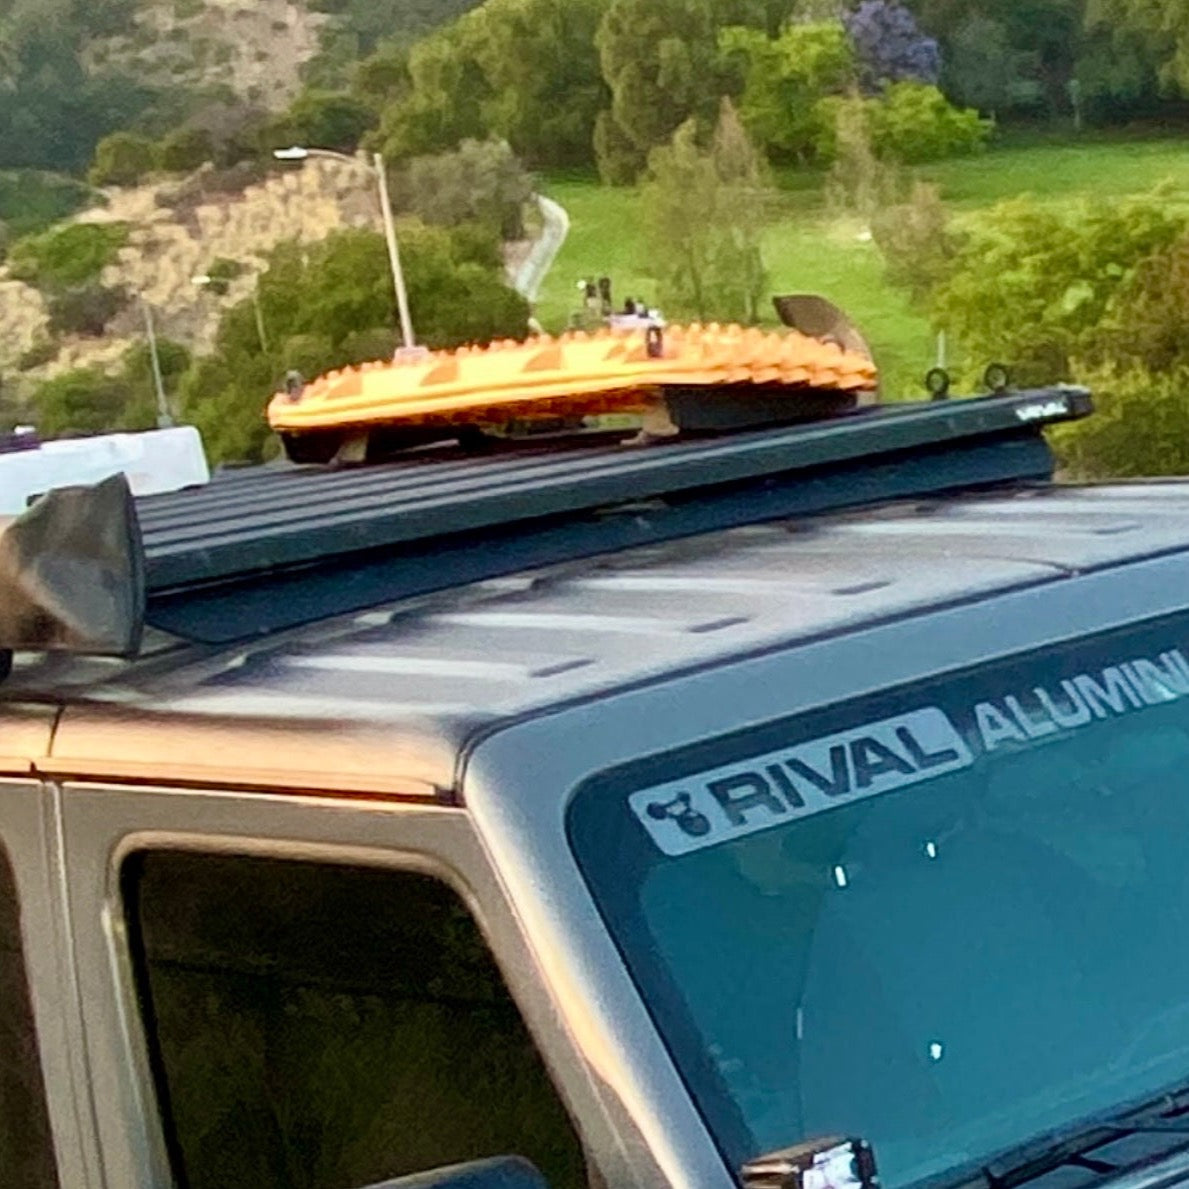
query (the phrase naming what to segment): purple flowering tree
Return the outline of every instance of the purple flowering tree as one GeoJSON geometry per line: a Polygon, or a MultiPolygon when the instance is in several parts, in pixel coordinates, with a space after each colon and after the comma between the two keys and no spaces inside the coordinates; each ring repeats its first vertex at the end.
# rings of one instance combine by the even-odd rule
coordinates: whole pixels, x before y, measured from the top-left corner
{"type": "Polygon", "coordinates": [[[889,82],[908,81],[936,84],[940,76],[941,64],[940,50],[936,40],[922,33],[913,14],[903,5],[892,0],[863,0],[844,20],[855,49],[861,84],[869,92],[877,91],[889,82]]]}

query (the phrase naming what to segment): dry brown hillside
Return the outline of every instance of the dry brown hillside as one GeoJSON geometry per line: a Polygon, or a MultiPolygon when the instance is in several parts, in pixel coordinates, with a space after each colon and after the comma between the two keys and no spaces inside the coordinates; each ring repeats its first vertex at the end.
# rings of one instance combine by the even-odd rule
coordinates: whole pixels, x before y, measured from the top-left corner
{"type": "Polygon", "coordinates": [[[146,0],[137,14],[134,34],[97,41],[90,50],[91,65],[98,67],[119,66],[130,70],[147,82],[194,89],[228,88],[240,98],[276,110],[286,106],[300,86],[299,68],[319,50],[319,32],[330,18],[289,0],[146,0]]]}
{"type": "MultiPolygon", "coordinates": [[[[267,255],[278,243],[293,239],[317,240],[342,227],[379,227],[379,213],[370,173],[362,161],[357,165],[321,160],[308,162],[298,171],[275,174],[239,192],[224,193],[203,184],[212,172],[207,168],[185,179],[107,191],[107,206],[83,212],[76,221],[125,223],[130,229],[129,240],[99,278],[103,286],[142,295],[156,312],[160,332],[200,352],[209,346],[223,308],[249,294],[267,255]],[[220,259],[236,261],[247,268],[223,298],[197,286],[191,280],[220,259]]],[[[13,279],[0,267],[0,371],[12,371],[34,344],[46,338],[47,306],[39,291],[13,279]]],[[[113,320],[102,339],[66,336],[52,360],[22,373],[29,382],[83,365],[114,365],[141,333],[140,310],[134,302],[113,320]]]]}

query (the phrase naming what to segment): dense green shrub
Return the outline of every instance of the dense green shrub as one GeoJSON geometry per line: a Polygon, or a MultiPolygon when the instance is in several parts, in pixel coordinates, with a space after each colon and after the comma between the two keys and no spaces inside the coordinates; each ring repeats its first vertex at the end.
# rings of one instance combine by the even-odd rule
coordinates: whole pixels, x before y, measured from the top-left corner
{"type": "Polygon", "coordinates": [[[53,229],[18,241],[10,248],[9,269],[13,277],[49,291],[84,285],[97,278],[102,271],[115,257],[128,238],[129,226],[123,223],[76,223],[53,229]]]}
{"type": "Polygon", "coordinates": [[[97,202],[100,197],[92,188],[74,178],[32,170],[0,171],[0,219],[7,227],[12,239],[37,233],[97,202]]]}
{"type": "Polygon", "coordinates": [[[282,349],[282,363],[285,371],[294,370],[308,378],[322,374],[333,367],[338,362],[334,344],[328,335],[307,332],[293,335],[285,340],[282,349]]]}
{"type": "Polygon", "coordinates": [[[208,290],[218,296],[226,296],[229,291],[231,283],[247,271],[247,267],[240,262],[226,258],[216,258],[205,271],[205,276],[210,279],[205,283],[208,290]]]}
{"type": "Polygon", "coordinates": [[[399,332],[396,327],[380,326],[350,333],[343,341],[338,353],[338,365],[356,365],[369,362],[391,359],[399,342],[399,332]]]}
{"type": "Polygon", "coordinates": [[[1137,366],[1122,368],[1078,368],[1078,379],[1093,388],[1096,413],[1083,421],[1056,428],[1049,432],[1061,465],[1069,477],[1079,479],[1181,475],[1189,474],[1189,403],[1185,395],[1189,388],[1189,367],[1183,366],[1161,375],[1137,366]]]}
{"type": "MultiPolygon", "coordinates": [[[[32,396],[31,408],[38,431],[48,437],[151,429],[156,426],[158,412],[153,375],[148,346],[142,343],[133,346],[124,354],[119,371],[113,375],[97,367],[81,368],[55,376],[41,384],[32,396]]],[[[167,397],[172,400],[180,378],[190,364],[190,353],[181,345],[164,338],[158,340],[158,354],[167,397]]]]}
{"type": "Polygon", "coordinates": [[[1107,361],[1119,367],[1139,367],[1148,371],[1160,373],[1189,368],[1189,235],[1188,231],[1170,244],[1159,249],[1140,263],[1129,275],[1114,298],[1086,353],[1091,362],[1107,361]]]}
{"type": "Polygon", "coordinates": [[[156,151],[158,167],[168,172],[179,173],[191,172],[215,157],[215,142],[210,133],[203,128],[181,128],[167,135],[159,144],[156,151]]]}
{"type": "Polygon", "coordinates": [[[119,131],[104,137],[96,147],[94,159],[88,174],[89,181],[96,186],[129,186],[137,184],[157,166],[157,148],[149,138],[131,132],[119,131]]]}
{"type": "Polygon", "coordinates": [[[48,328],[52,335],[75,334],[92,337],[102,336],[109,322],[128,302],[128,295],[124,290],[101,287],[98,283],[66,290],[53,296],[49,304],[48,328]]]}
{"type": "Polygon", "coordinates": [[[18,361],[18,370],[24,372],[36,369],[51,361],[57,356],[59,349],[58,343],[46,335],[39,335],[27,350],[23,352],[18,361]]]}
{"type": "Polygon", "coordinates": [[[817,152],[820,159],[832,162],[838,153],[838,122],[855,113],[861,113],[873,151],[881,158],[906,164],[917,164],[976,152],[984,147],[993,130],[993,122],[979,116],[975,110],[955,108],[936,87],[911,82],[890,85],[881,95],[867,98],[849,97],[829,97],[821,101],[816,109],[818,126],[817,152]]]}
{"type": "Polygon", "coordinates": [[[150,411],[128,409],[126,385],[121,377],[109,375],[100,368],[91,367],[73,370],[54,377],[40,385],[33,399],[37,429],[44,437],[54,437],[151,428],[153,422],[150,411]]]}
{"type": "Polygon", "coordinates": [[[936,86],[905,81],[889,86],[881,97],[869,105],[873,143],[878,154],[908,163],[922,163],[971,153],[983,148],[993,128],[992,121],[984,119],[974,109],[953,107],[936,86]]]}

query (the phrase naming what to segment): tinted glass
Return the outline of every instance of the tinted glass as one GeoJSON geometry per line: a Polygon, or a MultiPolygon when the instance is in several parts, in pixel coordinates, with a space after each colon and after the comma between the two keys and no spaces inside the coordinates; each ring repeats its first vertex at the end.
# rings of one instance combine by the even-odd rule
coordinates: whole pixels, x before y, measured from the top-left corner
{"type": "Polygon", "coordinates": [[[0,849],[0,1167],[4,1189],[54,1189],[58,1183],[22,948],[19,906],[14,878],[7,856],[0,849]]]}
{"type": "Polygon", "coordinates": [[[452,891],[421,875],[233,857],[156,853],[137,857],[126,869],[126,889],[141,971],[144,1008],[179,1182],[193,1189],[354,1189],[388,1178],[487,1155],[520,1154],[535,1162],[559,1189],[584,1183],[581,1147],[477,927],[452,891]]]}
{"type": "Polygon", "coordinates": [[[856,1133],[873,1141],[886,1184],[901,1185],[990,1155],[1047,1129],[1189,1080],[1189,664],[1189,627],[1180,619],[952,676],[651,760],[581,790],[570,813],[573,842],[596,896],[669,1043],[726,1151],[734,1162],[811,1137],[856,1133]]]}

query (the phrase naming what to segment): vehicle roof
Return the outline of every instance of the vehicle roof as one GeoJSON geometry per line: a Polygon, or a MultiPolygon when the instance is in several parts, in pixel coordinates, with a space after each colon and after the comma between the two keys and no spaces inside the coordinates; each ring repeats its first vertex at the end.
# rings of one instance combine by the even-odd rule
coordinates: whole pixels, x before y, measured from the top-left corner
{"type": "Polygon", "coordinates": [[[214,649],[157,639],[134,663],[27,656],[1,690],[0,724],[40,703],[62,707],[44,770],[68,775],[375,791],[427,795],[453,788],[458,755],[466,738],[478,728],[680,671],[1009,590],[1189,547],[1189,481],[1094,487],[1047,486],[908,502],[729,530],[479,583],[275,636],[254,645],[214,649]]]}

